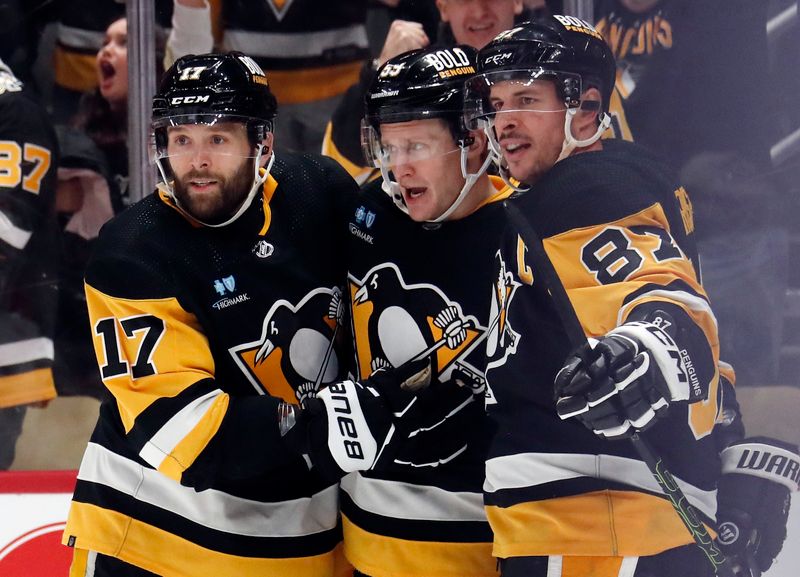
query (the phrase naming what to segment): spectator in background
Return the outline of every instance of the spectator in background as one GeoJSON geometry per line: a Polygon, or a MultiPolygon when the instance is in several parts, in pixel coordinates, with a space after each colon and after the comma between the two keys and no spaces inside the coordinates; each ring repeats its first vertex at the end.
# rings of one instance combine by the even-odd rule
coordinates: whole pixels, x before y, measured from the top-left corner
{"type": "MultiPolygon", "coordinates": [[[[376,170],[365,165],[360,146],[359,127],[363,112],[364,98],[378,68],[389,59],[408,51],[425,47],[432,43],[421,23],[396,19],[391,25],[379,56],[362,67],[359,83],[349,90],[331,117],[326,130],[322,153],[335,159],[361,184],[379,175],[376,170]]],[[[444,46],[464,44],[480,49],[499,33],[512,27],[516,17],[522,14],[523,6],[522,0],[435,0],[443,25],[435,42],[444,46]]]]}
{"type": "MultiPolygon", "coordinates": [[[[125,3],[115,0],[56,0],[56,6],[50,9],[57,19],[56,42],[53,55],[54,76],[53,101],[53,118],[58,123],[65,123],[76,113],[82,94],[94,89],[97,85],[97,77],[95,73],[95,55],[103,46],[104,32],[111,23],[125,16],[125,3]]],[[[156,0],[156,19],[159,25],[167,27],[171,19],[173,1],[168,0],[156,0]]]]}
{"type": "Polygon", "coordinates": [[[773,383],[777,380],[789,237],[775,214],[781,205],[777,188],[770,180],[769,141],[775,137],[770,125],[767,88],[768,57],[766,31],[767,3],[748,0],[596,0],[594,13],[598,31],[604,35],[617,58],[618,78],[611,104],[613,134],[642,144],[667,159],[687,187],[697,214],[699,248],[704,282],[719,322],[722,359],[734,364],[740,384],[773,383]]]}
{"type": "Polygon", "coordinates": [[[55,312],[56,288],[54,271],[58,250],[54,205],[56,168],[58,164],[58,151],[56,138],[45,109],[23,92],[23,85],[6,65],[0,60],[0,470],[8,469],[13,461],[16,441],[20,434],[27,405],[46,403],[56,396],[51,367],[54,355],[52,331],[55,312]]]}

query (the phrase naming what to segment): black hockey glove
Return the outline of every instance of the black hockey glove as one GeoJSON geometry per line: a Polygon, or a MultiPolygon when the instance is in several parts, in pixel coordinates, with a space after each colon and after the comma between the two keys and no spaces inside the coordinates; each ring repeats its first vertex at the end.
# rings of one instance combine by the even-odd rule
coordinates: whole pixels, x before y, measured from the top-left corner
{"type": "Polygon", "coordinates": [[[301,408],[291,405],[284,405],[281,427],[281,433],[288,445],[297,452],[308,455],[313,466],[328,479],[337,479],[350,472],[378,468],[385,462],[391,462],[397,445],[402,442],[403,434],[398,432],[396,424],[402,422],[404,427],[412,428],[418,425],[415,418],[422,408],[415,391],[426,389],[430,381],[429,359],[407,363],[397,368],[381,368],[361,382],[349,380],[335,383],[323,389],[314,397],[306,399],[301,408]]]}
{"type": "Polygon", "coordinates": [[[684,358],[672,337],[660,327],[648,322],[630,322],[617,327],[599,339],[592,339],[572,352],[555,378],[555,388],[557,411],[561,419],[575,417],[599,436],[610,439],[626,438],[651,426],[659,416],[663,415],[671,402],[700,400],[694,396],[684,358]]]}
{"type": "Polygon", "coordinates": [[[444,383],[436,382],[427,389],[419,393],[417,415],[415,419],[401,419],[396,423],[397,433],[402,440],[399,444],[391,466],[396,469],[409,468],[434,468],[451,462],[467,451],[471,443],[480,442],[485,434],[484,385],[485,379],[469,370],[456,367],[450,375],[450,379],[444,383]]]}
{"type": "Polygon", "coordinates": [[[723,474],[718,484],[717,502],[718,544],[723,552],[745,568],[754,565],[762,573],[769,568],[781,550],[787,533],[787,522],[790,504],[790,493],[798,490],[798,477],[800,473],[800,456],[796,445],[764,437],[753,437],[737,442],[721,452],[723,474]]]}

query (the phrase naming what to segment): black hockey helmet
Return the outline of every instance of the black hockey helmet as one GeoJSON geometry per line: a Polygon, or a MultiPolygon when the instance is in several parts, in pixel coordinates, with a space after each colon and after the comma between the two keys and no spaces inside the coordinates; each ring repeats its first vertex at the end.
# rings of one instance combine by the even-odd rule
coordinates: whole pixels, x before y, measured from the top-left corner
{"type": "Polygon", "coordinates": [[[452,153],[460,153],[461,174],[465,182],[448,209],[431,222],[439,222],[446,219],[458,208],[477,180],[487,169],[492,159],[488,154],[477,172],[469,172],[468,155],[470,147],[475,141],[464,123],[464,82],[474,74],[477,50],[467,45],[427,48],[407,52],[389,60],[380,68],[366,95],[365,114],[362,124],[362,151],[368,164],[380,168],[384,183],[383,188],[401,210],[408,212],[398,185],[393,179],[390,170],[398,162],[412,162],[452,153]],[[409,142],[409,148],[403,152],[390,143],[384,144],[381,137],[381,125],[428,119],[441,119],[447,123],[457,146],[445,145],[427,146],[409,142]]]}
{"type": "Polygon", "coordinates": [[[366,95],[364,125],[378,132],[380,124],[434,118],[441,118],[449,124],[455,140],[467,139],[468,132],[463,124],[463,82],[475,72],[476,49],[466,45],[458,45],[453,47],[428,48],[407,52],[389,60],[380,68],[366,95]]]}
{"type": "Polygon", "coordinates": [[[213,125],[225,122],[241,123],[245,126],[252,153],[253,180],[249,191],[236,212],[224,222],[212,224],[192,218],[207,226],[225,226],[238,218],[249,206],[268,176],[275,157],[271,149],[265,149],[262,143],[272,130],[277,108],[276,100],[271,92],[267,78],[260,66],[251,58],[239,52],[231,52],[226,54],[187,55],[177,60],[163,77],[158,92],[153,99],[153,129],[155,145],[155,161],[163,181],[163,189],[179,207],[183,208],[175,194],[167,135],[168,127],[193,124],[213,125]],[[267,166],[261,169],[261,160],[268,154],[267,166]]]}
{"type": "Polygon", "coordinates": [[[164,127],[177,124],[210,123],[222,120],[243,122],[247,126],[249,138],[254,145],[262,141],[267,132],[271,132],[277,109],[276,99],[271,92],[267,78],[260,66],[251,58],[239,52],[231,52],[226,54],[187,55],[177,60],[164,75],[157,93],[153,98],[153,124],[157,148],[166,144],[164,127]]]}
{"type": "Polygon", "coordinates": [[[581,107],[581,93],[591,87],[597,88],[601,94],[602,101],[598,104],[583,103],[584,108],[596,107],[602,112],[607,112],[616,77],[616,64],[612,51],[603,38],[590,24],[573,16],[554,15],[521,24],[500,34],[478,53],[477,74],[468,83],[465,111],[467,124],[473,127],[475,118],[492,113],[488,103],[488,90],[493,83],[504,79],[519,78],[527,74],[531,78],[545,78],[554,79],[567,108],[581,107]]]}

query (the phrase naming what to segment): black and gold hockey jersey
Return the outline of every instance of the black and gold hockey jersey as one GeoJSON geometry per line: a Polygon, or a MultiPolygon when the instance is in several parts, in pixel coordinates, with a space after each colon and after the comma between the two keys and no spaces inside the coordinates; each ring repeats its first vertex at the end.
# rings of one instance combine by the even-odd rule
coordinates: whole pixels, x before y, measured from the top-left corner
{"type": "Polygon", "coordinates": [[[0,408],[48,400],[56,396],[52,372],[54,349],[52,337],[57,294],[56,269],[59,252],[55,207],[56,171],[58,164],[57,140],[46,110],[23,91],[23,86],[0,60],[0,408]]]}
{"type": "MultiPolygon", "coordinates": [[[[487,348],[488,412],[497,429],[487,462],[485,488],[487,511],[495,536],[494,554],[500,558],[551,555],[586,556],[646,556],[689,543],[693,540],[630,442],[602,440],[574,419],[560,421],[555,409],[553,382],[571,347],[558,315],[517,232],[509,229],[495,258],[497,265],[487,348]]],[[[716,508],[715,487],[719,471],[718,453],[710,434],[718,413],[717,324],[683,243],[693,230],[691,206],[685,193],[649,155],[631,143],[608,141],[603,150],[573,155],[555,165],[533,188],[513,200],[538,232],[587,336],[599,336],[656,308],[669,312],[677,321],[679,343],[691,352],[693,384],[705,392],[705,400],[692,404],[674,404],[647,436],[705,522],[713,520],[716,508]]]]}
{"type": "Polygon", "coordinates": [[[359,69],[368,55],[368,41],[365,23],[367,0],[350,0],[346,2],[335,2],[316,0],[266,0],[255,2],[248,0],[212,0],[221,4],[222,43],[225,49],[242,51],[255,59],[269,77],[271,90],[281,105],[310,102],[340,95],[358,80],[359,69]]]}
{"type": "Polygon", "coordinates": [[[443,382],[457,376],[479,391],[438,425],[413,437],[396,458],[393,469],[385,473],[353,473],[340,481],[346,557],[358,570],[375,577],[484,577],[496,575],[496,563],[491,554],[491,533],[483,507],[482,490],[487,433],[482,391],[485,385],[485,341],[488,320],[487,289],[493,274],[492,260],[505,220],[501,201],[512,192],[499,178],[492,178],[496,192],[479,209],[463,219],[436,224],[416,223],[398,210],[376,180],[365,187],[350,217],[350,250],[348,293],[350,299],[357,371],[363,379],[382,366],[397,366],[413,358],[431,357],[433,377],[443,382]]]}
{"type": "Polygon", "coordinates": [[[338,487],[321,480],[302,458],[286,449],[280,439],[276,408],[281,399],[292,402],[339,378],[345,363],[335,343],[340,332],[341,286],[345,276],[345,207],[357,186],[338,165],[320,156],[280,154],[260,194],[240,218],[224,228],[193,225],[162,193],[148,196],[104,226],[86,274],[86,291],[95,348],[103,381],[113,396],[101,406],[100,417],[84,456],[64,536],[65,544],[110,555],[165,577],[192,576],[291,575],[301,577],[329,577],[345,566],[339,555],[338,487]]]}

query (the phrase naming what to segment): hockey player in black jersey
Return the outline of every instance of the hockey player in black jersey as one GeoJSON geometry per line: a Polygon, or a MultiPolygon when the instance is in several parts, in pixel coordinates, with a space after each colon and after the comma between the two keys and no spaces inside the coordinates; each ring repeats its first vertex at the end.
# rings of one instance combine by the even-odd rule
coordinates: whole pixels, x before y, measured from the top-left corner
{"type": "Polygon", "coordinates": [[[474,73],[475,49],[464,45],[411,51],[386,61],[367,91],[362,136],[365,157],[384,177],[365,186],[350,216],[348,296],[350,300],[357,373],[363,379],[382,367],[395,367],[420,358],[429,368],[437,400],[429,404],[429,425],[406,430],[409,439],[382,470],[351,474],[342,480],[341,504],[346,556],[359,572],[375,577],[487,577],[496,575],[496,562],[491,553],[491,534],[482,503],[483,464],[485,459],[484,350],[489,312],[483,288],[493,279],[492,259],[504,221],[501,201],[512,192],[501,180],[486,173],[490,160],[483,132],[465,130],[462,118],[464,81],[474,73]]]}
{"type": "MultiPolygon", "coordinates": [[[[505,178],[519,180],[521,193],[509,203],[526,218],[538,235],[590,343],[572,350],[557,307],[543,286],[544,272],[517,230],[510,230],[497,254],[488,350],[487,384],[492,394],[487,409],[497,427],[486,468],[485,500],[503,576],[709,576],[715,574],[630,442],[608,442],[644,430],[704,522],[714,531],[716,520],[742,529],[740,569],[749,572],[747,554],[771,560],[780,548],[789,492],[797,487],[797,448],[766,440],[746,440],[719,453],[712,433],[721,413],[716,322],[690,258],[693,224],[689,200],[658,162],[634,145],[598,139],[608,125],[607,107],[616,72],[612,54],[592,26],[571,16],[557,16],[505,31],[478,54],[478,73],[468,84],[465,107],[468,124],[484,126],[505,178]],[[767,462],[779,463],[766,475],[767,462]],[[754,503],[740,497],[758,494],[754,503]]],[[[721,545],[735,533],[723,531],[721,545]]]]}
{"type": "Polygon", "coordinates": [[[8,469],[14,460],[16,446],[28,406],[45,404],[56,396],[52,367],[54,358],[53,329],[56,308],[55,271],[58,254],[56,249],[57,229],[55,210],[56,171],[58,164],[58,150],[56,136],[44,107],[34,100],[8,66],[0,59],[0,471],[8,469]]]}
{"type": "Polygon", "coordinates": [[[335,339],[342,331],[340,288],[345,278],[345,208],[352,204],[357,185],[335,162],[320,156],[273,153],[272,123],[277,109],[265,75],[253,60],[240,53],[183,57],[167,72],[153,103],[156,161],[163,180],[156,191],[104,226],[86,274],[86,292],[95,348],[102,378],[112,396],[101,405],[99,421],[84,456],[63,540],[75,549],[72,575],[128,575],[195,576],[290,575],[300,577],[328,577],[345,574],[347,567],[339,552],[338,485],[319,475],[279,434],[282,402],[293,403],[342,377],[345,361],[335,339]]]}

